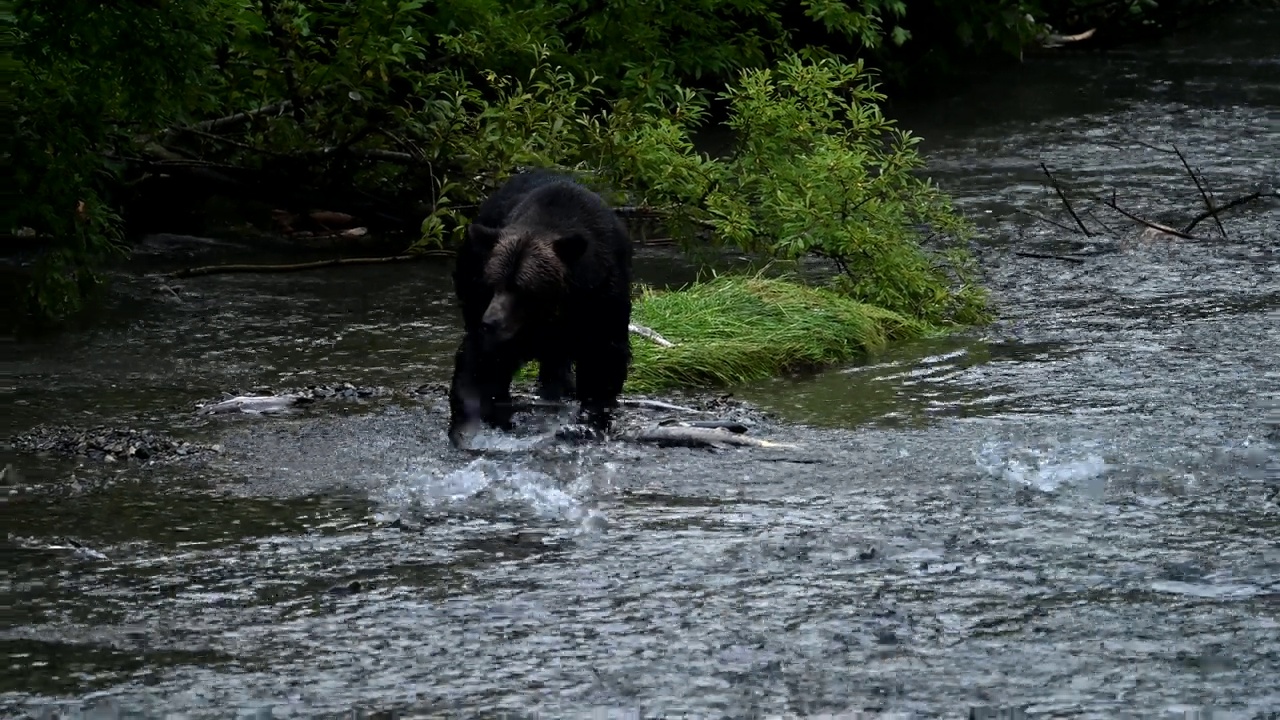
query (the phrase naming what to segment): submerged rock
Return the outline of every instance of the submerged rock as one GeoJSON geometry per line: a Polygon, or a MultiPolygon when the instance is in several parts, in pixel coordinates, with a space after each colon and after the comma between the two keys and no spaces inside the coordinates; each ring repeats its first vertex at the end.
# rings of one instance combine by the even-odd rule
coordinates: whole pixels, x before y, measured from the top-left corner
{"type": "Polygon", "coordinates": [[[58,426],[40,425],[14,437],[11,441],[17,450],[34,453],[49,453],[66,457],[84,457],[109,463],[127,461],[147,463],[172,461],[219,452],[221,447],[182,440],[157,431],[101,426],[85,429],[64,425],[58,426]]]}
{"type": "Polygon", "coordinates": [[[359,386],[349,383],[340,383],[333,385],[310,385],[303,387],[282,389],[276,394],[294,396],[314,400],[337,399],[362,399],[386,397],[391,396],[394,392],[389,388],[378,386],[359,386]]]}

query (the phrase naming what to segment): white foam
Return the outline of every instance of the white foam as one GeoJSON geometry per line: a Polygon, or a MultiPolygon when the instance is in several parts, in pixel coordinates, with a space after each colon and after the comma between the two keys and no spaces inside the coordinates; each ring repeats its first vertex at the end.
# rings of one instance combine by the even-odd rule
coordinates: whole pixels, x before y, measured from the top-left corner
{"type": "Polygon", "coordinates": [[[1156,581],[1151,584],[1152,589],[1158,592],[1204,598],[1219,599],[1240,599],[1252,597],[1258,594],[1260,590],[1257,586],[1245,584],[1222,584],[1200,583],[1177,581],[1156,581]]]}
{"type": "Polygon", "coordinates": [[[1064,445],[1054,442],[1036,446],[1006,442],[987,441],[974,453],[977,466],[990,476],[1047,492],[1051,492],[1065,485],[1090,486],[1097,480],[1101,479],[1110,466],[1092,443],[1079,443],[1064,445]]]}
{"type": "MultiPolygon", "coordinates": [[[[443,510],[471,506],[478,510],[492,505],[514,505],[526,508],[540,518],[567,520],[578,525],[580,530],[589,532],[602,530],[608,526],[604,516],[591,505],[594,481],[593,472],[570,463],[556,464],[557,475],[561,469],[572,476],[566,480],[524,465],[523,461],[480,457],[456,469],[436,467],[423,470],[411,470],[389,480],[377,499],[388,508],[382,515],[393,515],[403,512],[443,510]]],[[[529,439],[508,438],[500,441],[504,449],[513,449],[512,444],[523,446],[529,439]]],[[[601,470],[607,473],[614,470],[612,463],[605,463],[601,470]]]]}

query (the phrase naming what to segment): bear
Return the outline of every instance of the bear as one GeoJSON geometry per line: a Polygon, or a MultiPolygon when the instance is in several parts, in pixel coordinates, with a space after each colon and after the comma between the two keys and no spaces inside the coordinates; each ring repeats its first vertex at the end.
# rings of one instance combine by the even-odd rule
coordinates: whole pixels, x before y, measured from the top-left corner
{"type": "Polygon", "coordinates": [[[540,169],[515,174],[481,204],[456,255],[453,282],[463,321],[463,338],[455,354],[450,399],[449,441],[459,448],[465,435],[480,424],[511,430],[510,386],[515,374],[531,359],[539,362],[538,393],[546,401],[579,400],[580,420],[599,434],[608,433],[632,360],[629,332],[632,303],[632,245],[628,230],[613,208],[597,193],[561,173],[540,169]]]}

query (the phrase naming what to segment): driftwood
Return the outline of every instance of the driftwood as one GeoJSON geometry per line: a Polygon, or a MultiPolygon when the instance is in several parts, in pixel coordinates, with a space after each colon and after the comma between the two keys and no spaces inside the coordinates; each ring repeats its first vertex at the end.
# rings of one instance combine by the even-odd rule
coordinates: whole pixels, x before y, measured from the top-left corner
{"type": "Polygon", "coordinates": [[[769,448],[796,448],[793,444],[778,443],[753,437],[726,429],[691,426],[659,426],[624,435],[624,439],[639,443],[652,443],[664,448],[672,446],[722,448],[731,446],[769,448]]]}
{"type": "Polygon", "coordinates": [[[177,279],[228,273],[278,273],[302,271],[340,266],[363,265],[418,261],[430,257],[447,257],[453,255],[447,251],[429,251],[416,254],[379,257],[341,258],[293,264],[235,264],[195,267],[185,269],[170,273],[169,277],[177,279]]]}

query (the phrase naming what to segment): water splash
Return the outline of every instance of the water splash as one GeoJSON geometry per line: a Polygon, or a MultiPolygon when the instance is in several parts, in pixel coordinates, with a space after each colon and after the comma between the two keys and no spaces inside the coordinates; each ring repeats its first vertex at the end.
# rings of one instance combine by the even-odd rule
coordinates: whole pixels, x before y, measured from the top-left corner
{"type": "Polygon", "coordinates": [[[988,440],[974,454],[976,463],[981,470],[990,476],[1050,493],[1067,484],[1093,490],[1099,489],[1105,473],[1112,467],[1103,457],[1094,442],[1082,441],[1064,445],[1053,439],[1034,445],[1004,441],[988,440]]]}
{"type": "MultiPolygon", "coordinates": [[[[603,487],[610,485],[617,466],[608,462],[593,466],[585,461],[546,463],[547,470],[537,469],[530,458],[505,458],[479,457],[454,470],[437,466],[421,469],[411,469],[390,479],[373,499],[384,506],[383,518],[425,516],[462,513],[474,516],[493,516],[494,512],[518,515],[545,521],[567,521],[583,532],[601,531],[607,527],[607,519],[595,506],[603,487]]],[[[534,443],[536,439],[507,437],[494,442],[504,450],[512,450],[534,443]]]]}

